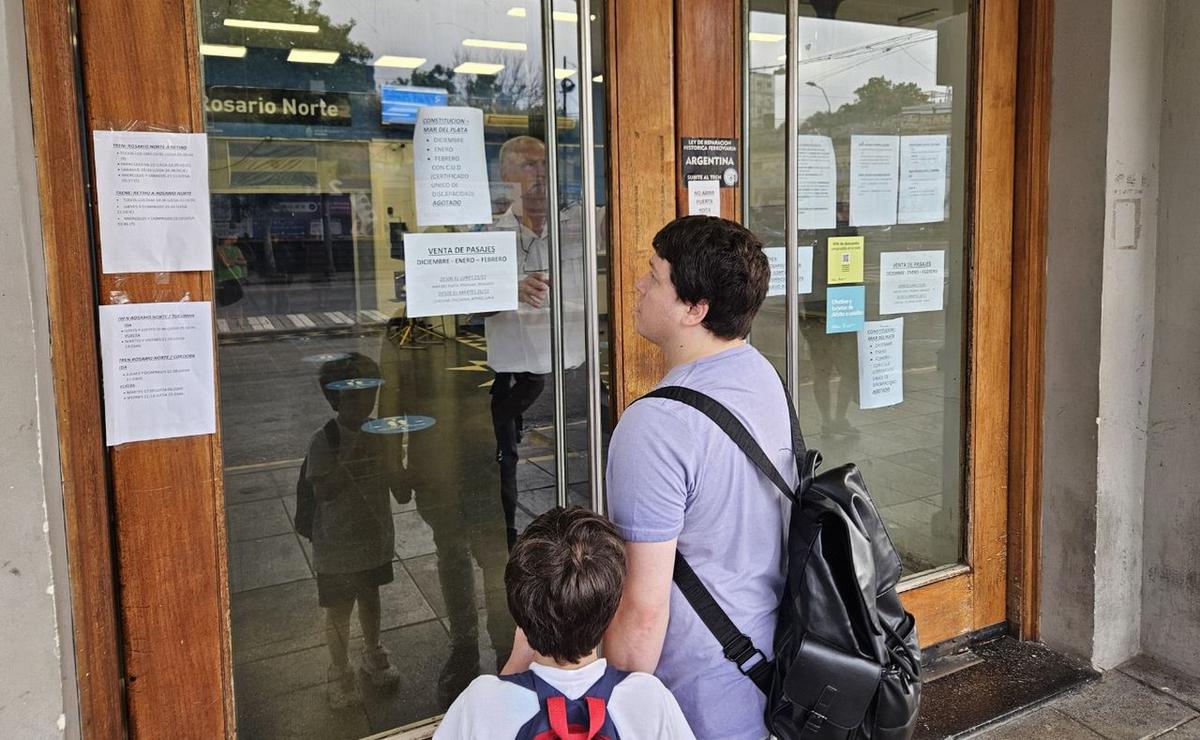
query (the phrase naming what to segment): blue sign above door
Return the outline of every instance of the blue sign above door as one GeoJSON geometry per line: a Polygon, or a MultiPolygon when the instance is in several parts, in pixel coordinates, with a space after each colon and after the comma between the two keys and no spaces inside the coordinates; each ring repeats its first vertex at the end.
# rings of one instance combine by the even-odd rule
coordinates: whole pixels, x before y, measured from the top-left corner
{"type": "Polygon", "coordinates": [[[446,106],[448,101],[448,94],[446,90],[435,88],[393,85],[383,85],[380,92],[381,108],[381,123],[386,124],[415,124],[419,108],[427,106],[446,106]]]}

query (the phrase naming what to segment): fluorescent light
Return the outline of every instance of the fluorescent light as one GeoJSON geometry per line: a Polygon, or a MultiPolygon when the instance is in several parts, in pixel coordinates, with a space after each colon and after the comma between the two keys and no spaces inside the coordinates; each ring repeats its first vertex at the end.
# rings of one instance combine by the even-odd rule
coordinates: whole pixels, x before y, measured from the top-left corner
{"type": "Polygon", "coordinates": [[[465,39],[461,42],[463,46],[475,48],[485,48],[515,51],[527,51],[527,44],[523,42],[514,42],[493,40],[477,39],[465,39]]]}
{"type": "Polygon", "coordinates": [[[374,61],[373,65],[377,67],[387,67],[411,69],[418,67],[426,62],[427,58],[389,55],[383,55],[374,61]]]}
{"type": "Polygon", "coordinates": [[[592,82],[598,83],[602,83],[603,81],[603,76],[601,75],[597,75],[592,78],[592,82]]]}
{"type": "Polygon", "coordinates": [[[292,48],[286,61],[300,63],[331,64],[335,63],[340,56],[340,52],[334,51],[292,48]]]}
{"type": "Polygon", "coordinates": [[[556,80],[563,80],[575,75],[576,71],[575,69],[556,68],[554,74],[556,80]]]}
{"type": "Polygon", "coordinates": [[[748,37],[749,41],[771,43],[782,41],[786,38],[786,34],[781,34],[758,32],[749,32],[748,37]]]}
{"type": "Polygon", "coordinates": [[[784,62],[788,61],[787,60],[787,56],[786,54],[782,54],[777,57],[777,61],[784,62]]]}
{"type": "MultiPolygon", "coordinates": [[[[552,18],[557,22],[578,23],[578,17],[577,13],[565,11],[552,11],[552,18]]],[[[519,18],[527,18],[527,10],[523,7],[513,6],[507,12],[508,16],[519,18]]],[[[594,21],[595,17],[593,14],[592,18],[594,21]]]]}
{"type": "Polygon", "coordinates": [[[321,30],[318,25],[263,21],[226,18],[222,23],[228,27],[305,33],[317,33],[321,30]]]}
{"type": "Polygon", "coordinates": [[[502,64],[497,64],[473,62],[464,62],[453,69],[457,74],[496,75],[506,66],[502,64]]]}
{"type": "Polygon", "coordinates": [[[219,44],[206,44],[202,43],[199,50],[202,55],[234,58],[241,58],[245,56],[248,49],[244,46],[238,46],[219,44]]]}

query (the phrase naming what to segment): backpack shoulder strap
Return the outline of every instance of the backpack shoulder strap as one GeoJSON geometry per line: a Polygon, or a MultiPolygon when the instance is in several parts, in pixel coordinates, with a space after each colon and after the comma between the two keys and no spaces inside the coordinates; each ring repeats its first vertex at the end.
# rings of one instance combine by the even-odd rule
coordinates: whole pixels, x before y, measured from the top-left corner
{"type": "Polygon", "coordinates": [[[739,671],[752,680],[764,694],[769,695],[771,683],[772,665],[753,643],[750,637],[741,632],[720,606],[681,553],[676,550],[673,580],[706,627],[718,641],[725,657],[737,665],[739,671]],[[750,664],[757,657],[757,661],[750,664]]]}
{"type": "MultiPolygon", "coordinates": [[[[710,396],[690,388],[679,386],[663,386],[646,394],[640,398],[664,398],[683,403],[700,411],[722,429],[756,467],[789,499],[796,503],[796,494],[784,479],[740,420],[724,406],[710,396]]],[[[793,440],[799,432],[797,423],[793,431],[793,440]]]]}
{"type": "Polygon", "coordinates": [[[327,421],[323,428],[324,437],[331,450],[336,451],[340,444],[340,431],[336,417],[327,421]]]}

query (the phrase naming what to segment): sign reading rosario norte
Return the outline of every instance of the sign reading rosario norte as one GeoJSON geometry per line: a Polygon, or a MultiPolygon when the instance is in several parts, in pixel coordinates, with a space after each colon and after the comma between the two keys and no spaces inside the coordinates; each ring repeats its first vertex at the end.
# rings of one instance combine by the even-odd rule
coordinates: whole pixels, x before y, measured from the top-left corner
{"type": "Polygon", "coordinates": [[[206,90],[204,105],[209,120],[218,122],[258,123],[337,126],[351,126],[351,115],[349,94],[342,92],[317,92],[264,88],[225,86],[209,86],[206,90]]]}

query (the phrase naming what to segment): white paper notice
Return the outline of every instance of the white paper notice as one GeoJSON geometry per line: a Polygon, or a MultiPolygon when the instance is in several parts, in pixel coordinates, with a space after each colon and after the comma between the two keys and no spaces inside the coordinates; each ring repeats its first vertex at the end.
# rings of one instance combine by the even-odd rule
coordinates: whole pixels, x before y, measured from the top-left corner
{"type": "Polygon", "coordinates": [[[720,180],[692,180],[687,183],[688,191],[689,215],[703,215],[720,217],[720,180]]]}
{"type": "Polygon", "coordinates": [[[798,176],[797,191],[798,229],[836,229],[836,205],[837,171],[833,145],[831,137],[819,135],[800,135],[798,147],[798,176]]]}
{"type": "Polygon", "coordinates": [[[916,135],[901,137],[899,200],[898,205],[898,221],[902,224],[941,222],[945,219],[945,204],[947,173],[947,153],[948,137],[944,135],[916,135]]]}
{"type": "Polygon", "coordinates": [[[871,409],[895,405],[903,402],[903,374],[902,357],[903,335],[903,318],[865,323],[863,329],[857,333],[859,365],[859,380],[860,408],[871,409]]]}
{"type": "Polygon", "coordinates": [[[517,308],[518,275],[516,253],[516,234],[511,232],[407,234],[405,238],[407,306],[407,315],[412,318],[480,312],[509,311],[517,308]]]}
{"type": "Polygon", "coordinates": [[[99,308],[107,444],[111,446],[129,442],[216,433],[212,321],[212,304],[208,302],[106,304],[99,308]]]}
{"type": "Polygon", "coordinates": [[[880,313],[884,315],[944,310],[944,273],[945,251],[931,251],[885,252],[880,254],[880,313]]]}
{"type": "Polygon", "coordinates": [[[414,174],[417,222],[419,226],[485,224],[493,222],[485,154],[482,110],[470,107],[436,107],[420,107],[414,132],[414,174]]]}
{"type": "MultiPolygon", "coordinates": [[[[786,247],[767,247],[762,250],[768,259],[770,268],[770,278],[767,297],[786,295],[785,281],[786,277],[786,247]]],[[[814,250],[813,246],[800,246],[798,250],[798,294],[807,294],[812,292],[812,286],[813,272],[812,267],[814,250]]]]}
{"type": "Polygon", "coordinates": [[[205,134],[162,133],[127,131],[94,131],[96,185],[102,252],[102,269],[104,273],[207,271],[212,269],[212,253],[207,139],[205,134]]]}
{"type": "Polygon", "coordinates": [[[850,224],[856,226],[894,225],[897,221],[897,201],[899,178],[899,136],[855,135],[851,138],[850,211],[850,224]]]}

